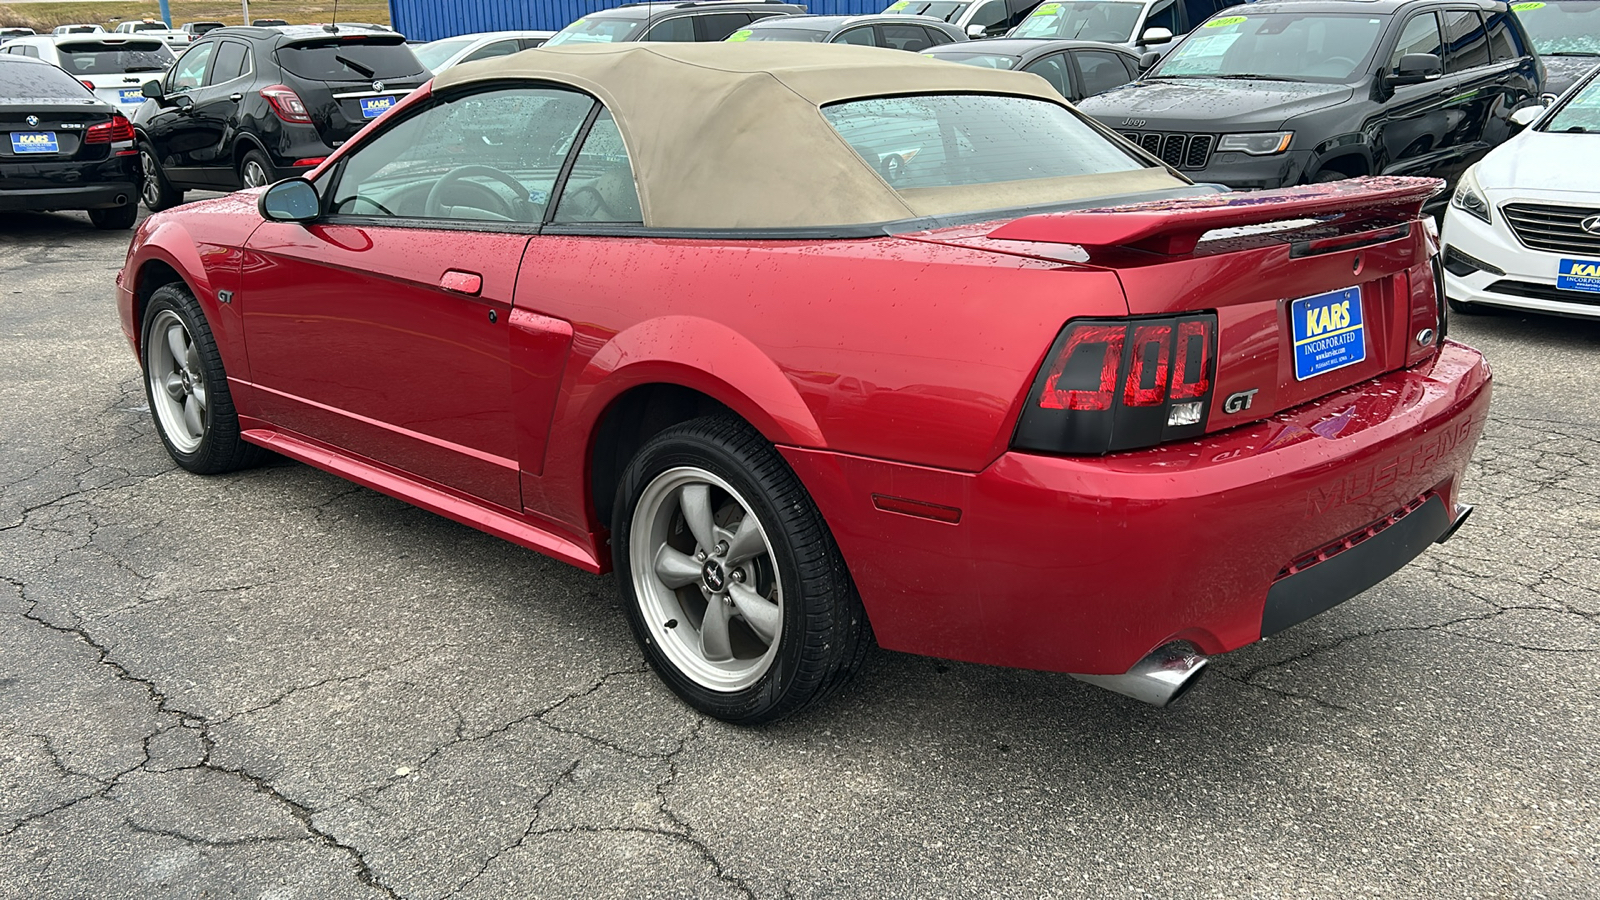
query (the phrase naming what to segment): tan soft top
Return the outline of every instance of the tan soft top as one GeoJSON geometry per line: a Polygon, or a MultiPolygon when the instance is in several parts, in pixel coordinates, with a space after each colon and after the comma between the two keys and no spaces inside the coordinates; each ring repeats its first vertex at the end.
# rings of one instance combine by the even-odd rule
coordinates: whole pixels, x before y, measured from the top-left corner
{"type": "Polygon", "coordinates": [[[630,156],[646,225],[669,228],[797,228],[876,223],[1176,187],[1186,183],[1160,167],[1118,173],[897,192],[826,122],[818,107],[843,100],[902,94],[954,92],[1016,95],[1067,105],[1045,80],[1035,75],[950,63],[903,51],[869,47],[778,42],[741,43],[638,43],[567,45],[452,67],[435,80],[435,92],[477,82],[505,79],[532,79],[570,85],[594,95],[613,113],[630,156]]]}

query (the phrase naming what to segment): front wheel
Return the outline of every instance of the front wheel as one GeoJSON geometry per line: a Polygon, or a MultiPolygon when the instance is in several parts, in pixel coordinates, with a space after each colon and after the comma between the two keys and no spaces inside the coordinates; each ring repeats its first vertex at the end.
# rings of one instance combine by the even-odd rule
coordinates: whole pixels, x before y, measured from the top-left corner
{"type": "Polygon", "coordinates": [[[92,224],[97,228],[103,230],[125,230],[133,227],[137,219],[138,211],[136,202],[131,201],[121,206],[101,209],[91,209],[87,211],[92,224]]]}
{"type": "Polygon", "coordinates": [[[843,560],[818,509],[776,450],[741,420],[709,416],[670,428],[646,443],[624,470],[613,515],[613,555],[622,602],[642,651],[666,684],[690,705],[707,714],[733,723],[752,724],[780,719],[830,695],[859,667],[872,640],[866,617],[843,560]]]}
{"type": "Polygon", "coordinates": [[[144,314],[142,349],[147,396],[157,430],[170,456],[182,467],[198,474],[217,474],[256,465],[268,451],[244,441],[219,352],[202,310],[191,292],[180,283],[159,287],[152,295],[144,314]]]}
{"type": "Polygon", "coordinates": [[[1451,312],[1462,315],[1482,315],[1490,311],[1473,303],[1447,298],[1448,307],[1451,312]]]}

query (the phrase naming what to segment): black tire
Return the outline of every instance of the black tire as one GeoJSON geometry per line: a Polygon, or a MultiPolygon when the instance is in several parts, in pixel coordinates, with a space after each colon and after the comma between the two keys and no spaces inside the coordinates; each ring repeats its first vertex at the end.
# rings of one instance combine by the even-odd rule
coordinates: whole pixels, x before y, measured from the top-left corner
{"type": "Polygon", "coordinates": [[[870,626],[848,570],[825,521],[802,484],[770,443],[743,421],[726,415],[695,419],[659,433],[640,449],[622,473],[613,513],[612,547],[619,593],[636,638],[653,669],[680,698],[702,713],[736,724],[758,724],[783,718],[831,696],[858,670],[872,645],[870,626]],[[647,486],[663,473],[686,466],[701,469],[723,479],[743,496],[768,537],[777,580],[782,592],[782,627],[769,668],[750,686],[729,692],[707,689],[680,669],[652,636],[630,564],[635,511],[647,486]]]}
{"type": "Polygon", "coordinates": [[[107,230],[125,230],[133,227],[137,220],[138,212],[137,202],[131,201],[121,206],[101,209],[91,209],[87,211],[92,224],[98,229],[107,230]]]}
{"type": "Polygon", "coordinates": [[[1337,170],[1325,170],[1320,172],[1312,179],[1312,183],[1329,183],[1346,180],[1351,176],[1337,170]]]}
{"type": "Polygon", "coordinates": [[[184,199],[184,192],[174,188],[167,179],[159,164],[157,155],[153,147],[147,142],[141,142],[138,146],[143,178],[140,188],[140,197],[146,208],[153,212],[158,212],[181,204],[184,199]]]}
{"type": "Polygon", "coordinates": [[[1447,298],[1448,309],[1453,313],[1464,315],[1485,315],[1492,311],[1471,303],[1447,298]]]}
{"type": "Polygon", "coordinates": [[[175,462],[188,471],[204,475],[219,474],[258,465],[271,454],[264,449],[243,440],[236,410],[232,402],[222,361],[202,309],[188,288],[180,282],[158,287],[147,304],[141,326],[141,360],[147,397],[158,434],[175,462]],[[155,342],[168,340],[164,334],[153,334],[153,325],[158,321],[169,321],[165,314],[175,316],[182,325],[192,346],[206,397],[206,412],[197,446],[185,448],[171,436],[157,405],[164,400],[156,394],[161,390],[155,383],[153,362],[161,350],[155,342]]]}
{"type": "Polygon", "coordinates": [[[250,150],[241,158],[237,175],[241,189],[271,185],[281,178],[265,154],[258,150],[250,150]],[[257,167],[263,180],[258,184],[250,184],[250,175],[257,167]]]}

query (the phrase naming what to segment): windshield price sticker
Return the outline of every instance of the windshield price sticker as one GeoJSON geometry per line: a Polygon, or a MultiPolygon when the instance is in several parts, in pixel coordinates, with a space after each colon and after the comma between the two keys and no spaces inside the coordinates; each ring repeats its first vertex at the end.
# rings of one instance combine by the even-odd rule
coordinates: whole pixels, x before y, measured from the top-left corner
{"type": "Polygon", "coordinates": [[[143,95],[142,88],[124,88],[119,91],[119,102],[126,104],[142,103],[146,99],[143,95]]]}
{"type": "Polygon", "coordinates": [[[1600,293],[1600,260],[1561,259],[1559,263],[1556,285],[1558,289],[1591,293],[1600,293]]]}
{"type": "Polygon", "coordinates": [[[729,42],[746,42],[754,31],[746,29],[737,31],[731,34],[726,40],[729,42]]]}
{"type": "Polygon", "coordinates": [[[1290,308],[1291,331],[1296,380],[1305,380],[1320,374],[1362,362],[1366,356],[1361,296],[1359,287],[1351,287],[1292,301],[1290,308]]]}
{"type": "Polygon", "coordinates": [[[11,136],[12,151],[16,154],[49,153],[56,153],[60,151],[55,132],[22,133],[14,132],[11,136]]]}
{"type": "Polygon", "coordinates": [[[377,118],[394,106],[396,101],[394,96],[365,98],[361,99],[361,109],[363,117],[369,119],[377,118]]]}
{"type": "Polygon", "coordinates": [[[1510,8],[1514,11],[1521,12],[1530,11],[1543,8],[1546,4],[1543,2],[1524,2],[1513,4],[1510,8]]]}
{"type": "Polygon", "coordinates": [[[1242,24],[1247,21],[1247,16],[1226,16],[1209,21],[1202,27],[1211,28],[1242,24]]]}

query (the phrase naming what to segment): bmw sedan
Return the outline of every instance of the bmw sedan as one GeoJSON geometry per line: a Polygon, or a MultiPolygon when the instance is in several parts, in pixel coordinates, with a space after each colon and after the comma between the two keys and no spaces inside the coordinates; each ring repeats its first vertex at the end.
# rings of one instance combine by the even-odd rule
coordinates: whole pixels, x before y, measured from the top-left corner
{"type": "Polygon", "coordinates": [[[870,645],[961,660],[1059,671],[1162,706],[1192,687],[1209,658],[1288,628],[1372,586],[1454,531],[1467,514],[1461,480],[1489,409],[1489,372],[1477,351],[1444,338],[1433,235],[1418,211],[1442,186],[1431,179],[1373,179],[1244,195],[1196,185],[1085,118],[1040,78],[873,49],[803,44],[640,43],[546,49],[450,68],[303,176],[151,216],[134,237],[116,297],[166,452],[194,474],[240,470],[272,450],[595,573],[611,571],[641,654],[686,703],[729,722],[768,722],[826,698],[859,667],[870,645]]]}

